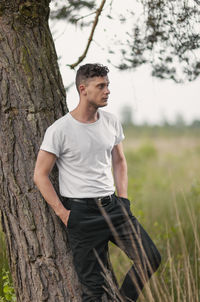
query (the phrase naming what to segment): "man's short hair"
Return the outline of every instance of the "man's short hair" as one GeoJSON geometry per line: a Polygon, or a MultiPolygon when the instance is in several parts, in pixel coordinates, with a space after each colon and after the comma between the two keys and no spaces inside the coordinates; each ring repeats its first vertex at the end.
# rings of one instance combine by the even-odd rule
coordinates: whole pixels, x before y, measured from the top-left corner
{"type": "Polygon", "coordinates": [[[108,67],[102,65],[97,63],[93,64],[87,64],[80,66],[80,67],[77,72],[76,77],[76,87],[79,92],[79,86],[80,84],[85,82],[87,79],[95,77],[102,77],[107,76],[107,74],[109,71],[108,67]]]}

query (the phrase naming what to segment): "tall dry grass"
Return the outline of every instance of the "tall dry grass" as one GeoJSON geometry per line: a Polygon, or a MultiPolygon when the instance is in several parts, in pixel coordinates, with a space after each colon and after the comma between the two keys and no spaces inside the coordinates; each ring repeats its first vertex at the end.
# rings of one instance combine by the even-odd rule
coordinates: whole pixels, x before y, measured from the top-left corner
{"type": "MultiPolygon", "coordinates": [[[[125,147],[129,170],[129,197],[132,202],[131,208],[133,213],[139,220],[155,242],[162,256],[162,264],[158,271],[146,285],[138,300],[140,302],[200,302],[200,237],[199,233],[200,227],[200,178],[199,171],[200,141],[198,137],[185,136],[183,137],[147,137],[138,138],[131,137],[130,132],[125,147]]],[[[112,245],[110,247],[112,263],[119,283],[122,283],[123,277],[130,266],[130,262],[124,254],[112,245]]]]}

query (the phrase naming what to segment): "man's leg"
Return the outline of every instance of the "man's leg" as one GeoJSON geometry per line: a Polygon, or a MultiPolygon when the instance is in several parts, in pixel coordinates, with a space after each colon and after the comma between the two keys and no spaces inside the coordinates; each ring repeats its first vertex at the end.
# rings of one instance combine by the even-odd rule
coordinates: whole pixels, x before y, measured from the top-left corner
{"type": "Polygon", "coordinates": [[[69,220],[68,231],[70,246],[72,250],[75,268],[82,286],[82,302],[100,302],[105,291],[104,290],[105,282],[103,274],[103,270],[99,262],[99,259],[106,268],[107,266],[107,261],[109,230],[104,219],[97,206],[91,207],[86,204],[79,204],[77,203],[73,205],[69,220]]]}
{"type": "Polygon", "coordinates": [[[121,207],[122,215],[127,215],[126,221],[120,224],[114,222],[113,225],[115,232],[110,239],[113,242],[123,250],[132,261],[133,259],[133,265],[125,277],[124,281],[121,287],[120,292],[125,296],[127,301],[136,301],[144,285],[152,275],[156,271],[160,264],[161,260],[161,256],[156,247],[149,236],[143,228],[138,221],[132,214],[130,210],[129,203],[129,199],[121,199],[116,196],[116,202],[117,208],[121,207]]]}

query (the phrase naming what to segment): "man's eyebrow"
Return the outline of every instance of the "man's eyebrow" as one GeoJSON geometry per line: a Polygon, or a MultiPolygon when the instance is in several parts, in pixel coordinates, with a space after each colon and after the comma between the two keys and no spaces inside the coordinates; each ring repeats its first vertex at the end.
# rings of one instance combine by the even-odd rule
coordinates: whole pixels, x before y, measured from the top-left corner
{"type": "Polygon", "coordinates": [[[109,80],[108,82],[101,82],[97,84],[97,86],[100,85],[109,85],[110,84],[109,80]]]}

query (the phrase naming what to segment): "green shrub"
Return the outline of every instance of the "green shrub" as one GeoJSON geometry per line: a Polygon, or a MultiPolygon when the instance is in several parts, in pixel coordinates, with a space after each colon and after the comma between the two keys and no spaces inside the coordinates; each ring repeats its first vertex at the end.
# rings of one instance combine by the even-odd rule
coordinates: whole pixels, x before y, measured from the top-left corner
{"type": "Polygon", "coordinates": [[[3,291],[4,297],[0,297],[0,302],[13,302],[17,301],[16,298],[14,288],[11,281],[9,274],[9,272],[5,270],[3,270],[3,278],[2,276],[3,284],[3,291]]]}

